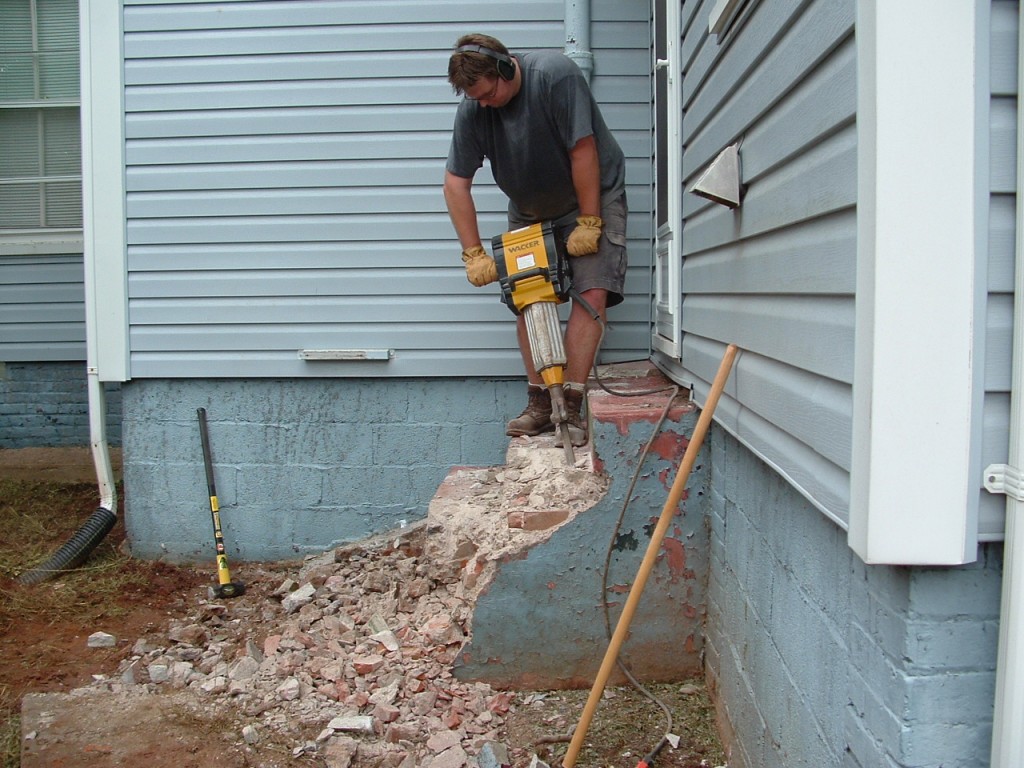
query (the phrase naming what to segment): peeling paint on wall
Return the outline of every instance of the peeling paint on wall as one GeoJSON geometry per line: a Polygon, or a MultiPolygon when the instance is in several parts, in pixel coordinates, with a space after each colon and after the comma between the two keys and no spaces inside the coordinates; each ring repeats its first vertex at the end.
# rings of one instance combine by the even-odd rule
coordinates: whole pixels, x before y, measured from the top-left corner
{"type": "Polygon", "coordinates": [[[630,531],[618,535],[612,547],[614,551],[636,550],[640,546],[634,530],[630,531]]]}
{"type": "Polygon", "coordinates": [[[665,537],[662,542],[661,550],[664,555],[664,559],[667,566],[671,581],[674,582],[686,578],[686,552],[683,543],[677,539],[665,537]]]}

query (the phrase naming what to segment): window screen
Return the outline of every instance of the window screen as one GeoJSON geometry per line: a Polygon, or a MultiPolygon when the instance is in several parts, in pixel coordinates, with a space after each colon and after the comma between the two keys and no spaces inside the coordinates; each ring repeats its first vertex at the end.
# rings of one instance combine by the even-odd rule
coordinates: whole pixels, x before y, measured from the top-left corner
{"type": "Polygon", "coordinates": [[[1,0],[0,5],[0,230],[27,230],[53,228],[80,228],[82,219],[79,103],[78,0],[1,0]]]}

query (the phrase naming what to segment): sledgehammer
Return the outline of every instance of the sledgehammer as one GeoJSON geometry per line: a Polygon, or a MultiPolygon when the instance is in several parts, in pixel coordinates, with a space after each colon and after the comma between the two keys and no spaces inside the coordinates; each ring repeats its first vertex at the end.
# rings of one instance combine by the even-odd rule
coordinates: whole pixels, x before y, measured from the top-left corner
{"type": "Polygon", "coordinates": [[[219,503],[215,486],[205,408],[197,408],[210,507],[212,518],[216,551],[217,572],[219,584],[214,590],[214,596],[222,599],[238,597],[244,594],[245,590],[244,583],[231,580],[219,516],[219,503]]]}

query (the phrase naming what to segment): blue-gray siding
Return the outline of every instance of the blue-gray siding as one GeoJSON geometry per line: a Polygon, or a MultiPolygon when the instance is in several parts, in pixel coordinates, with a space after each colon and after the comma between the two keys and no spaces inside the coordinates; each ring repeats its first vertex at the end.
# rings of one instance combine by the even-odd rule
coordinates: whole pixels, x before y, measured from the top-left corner
{"type": "MultiPolygon", "coordinates": [[[[709,3],[683,3],[689,25],[684,36],[684,170],[687,186],[727,144],[741,139],[742,176],[747,189],[740,215],[689,194],[684,201],[682,328],[684,336],[682,360],[664,363],[682,379],[694,379],[698,394],[713,375],[724,343],[735,342],[745,349],[719,413],[723,423],[833,519],[845,525],[849,506],[856,247],[856,53],[853,2],[794,4],[762,0],[728,46],[721,46],[706,34],[709,3]]],[[[1016,1],[994,0],[992,7],[991,53],[989,290],[985,318],[985,389],[982,464],[1006,461],[1008,437],[1015,209],[1016,1]]],[[[982,490],[979,483],[979,537],[984,540],[1002,536],[1003,500],[982,490]]]]}
{"type": "Polygon", "coordinates": [[[660,361],[679,379],[693,382],[699,397],[713,377],[726,343],[736,343],[743,349],[716,415],[724,424],[827,514],[844,523],[849,509],[856,248],[856,58],[853,1],[801,3],[760,0],[723,46],[706,29],[711,2],[683,2],[684,183],[687,188],[724,147],[739,140],[745,195],[739,214],[688,193],[683,200],[682,359],[660,361]]]}
{"type": "MultiPolygon", "coordinates": [[[[1016,232],[1016,185],[1017,29],[1018,3],[1014,0],[993,0],[991,7],[991,24],[990,183],[989,249],[988,256],[988,305],[986,318],[984,422],[982,436],[982,466],[1007,462],[1009,439],[1015,242],[1016,232]]],[[[979,537],[983,539],[1002,537],[1006,498],[980,490],[979,519],[979,537]]]]}
{"type": "MultiPolygon", "coordinates": [[[[500,303],[497,288],[475,289],[467,283],[440,189],[456,99],[444,77],[451,45],[462,32],[483,31],[499,37],[514,50],[563,47],[563,3],[559,1],[472,4],[463,2],[293,2],[163,3],[128,0],[124,12],[129,321],[132,377],[520,375],[521,367],[509,311],[500,303]],[[303,362],[299,349],[394,349],[390,362],[303,362]]],[[[648,350],[650,235],[649,8],[604,0],[593,6],[594,91],[628,157],[630,260],[627,301],[613,313],[614,326],[605,340],[605,359],[645,358],[648,350]]],[[[484,237],[504,231],[504,201],[485,169],[478,177],[478,205],[484,237]]]]}
{"type": "Polygon", "coordinates": [[[0,256],[0,361],[13,362],[78,361],[86,359],[84,309],[83,267],[81,252],[68,254],[8,256],[0,256]]]}

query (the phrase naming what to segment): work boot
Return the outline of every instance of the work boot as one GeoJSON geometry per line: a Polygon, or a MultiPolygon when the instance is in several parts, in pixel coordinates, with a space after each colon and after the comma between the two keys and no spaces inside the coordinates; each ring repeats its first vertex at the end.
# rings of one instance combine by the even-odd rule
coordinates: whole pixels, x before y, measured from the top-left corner
{"type": "MultiPolygon", "coordinates": [[[[564,397],[567,414],[568,431],[571,444],[575,447],[584,446],[588,440],[587,420],[582,413],[585,393],[565,386],[564,391],[564,397]]],[[[560,430],[556,430],[555,447],[563,447],[563,443],[560,430]]]]}
{"type": "Polygon", "coordinates": [[[532,436],[551,431],[554,427],[551,421],[552,406],[550,393],[548,389],[544,387],[529,386],[528,391],[528,403],[521,415],[508,422],[506,432],[507,436],[532,436]]]}

